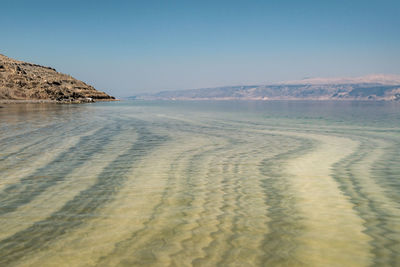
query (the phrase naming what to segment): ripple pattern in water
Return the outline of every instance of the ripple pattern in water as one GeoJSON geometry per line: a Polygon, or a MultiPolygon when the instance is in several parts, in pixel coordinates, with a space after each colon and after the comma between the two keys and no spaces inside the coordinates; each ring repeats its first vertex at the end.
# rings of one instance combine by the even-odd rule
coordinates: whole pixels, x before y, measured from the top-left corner
{"type": "Polygon", "coordinates": [[[80,105],[55,105],[49,104],[5,105],[0,112],[0,266],[398,266],[400,262],[400,117],[400,107],[395,103],[348,102],[344,103],[316,102],[228,102],[129,102],[80,105]]]}

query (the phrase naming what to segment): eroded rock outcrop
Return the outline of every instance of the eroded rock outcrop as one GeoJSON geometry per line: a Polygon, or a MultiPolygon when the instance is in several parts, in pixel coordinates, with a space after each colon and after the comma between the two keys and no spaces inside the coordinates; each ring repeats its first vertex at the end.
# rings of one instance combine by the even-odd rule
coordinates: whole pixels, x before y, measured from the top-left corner
{"type": "Polygon", "coordinates": [[[60,73],[53,68],[25,62],[12,59],[0,54],[0,100],[51,100],[59,102],[91,102],[101,100],[114,100],[115,98],[103,92],[98,91],[93,87],[68,75],[60,73]]]}

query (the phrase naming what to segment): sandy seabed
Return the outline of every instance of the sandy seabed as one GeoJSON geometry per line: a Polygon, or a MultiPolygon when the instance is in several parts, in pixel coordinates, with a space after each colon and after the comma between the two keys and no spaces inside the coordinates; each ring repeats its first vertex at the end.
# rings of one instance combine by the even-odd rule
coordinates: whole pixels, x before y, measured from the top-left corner
{"type": "Polygon", "coordinates": [[[304,102],[252,103],[211,103],[133,102],[80,105],[10,105],[0,110],[0,266],[7,266],[317,266],[394,266],[400,264],[400,206],[399,202],[400,114],[393,107],[380,104],[363,106],[346,103],[326,106],[304,102]]]}

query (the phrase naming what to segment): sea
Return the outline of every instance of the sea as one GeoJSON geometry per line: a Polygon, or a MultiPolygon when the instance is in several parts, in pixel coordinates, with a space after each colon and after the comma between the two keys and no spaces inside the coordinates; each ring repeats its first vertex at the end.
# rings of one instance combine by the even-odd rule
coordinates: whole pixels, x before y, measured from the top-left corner
{"type": "Polygon", "coordinates": [[[136,100],[85,104],[3,104],[0,108],[0,266],[284,266],[400,266],[400,103],[389,102],[315,101],[140,101],[136,100]]]}

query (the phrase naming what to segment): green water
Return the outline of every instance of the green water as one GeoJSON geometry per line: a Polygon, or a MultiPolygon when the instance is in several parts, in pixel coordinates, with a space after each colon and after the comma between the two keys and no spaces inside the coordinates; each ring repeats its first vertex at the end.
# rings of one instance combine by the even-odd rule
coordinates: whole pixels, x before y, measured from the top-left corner
{"type": "Polygon", "coordinates": [[[74,105],[37,104],[2,105],[0,112],[0,266],[400,266],[400,107],[399,103],[371,102],[154,102],[127,101],[123,102],[74,105]]]}

